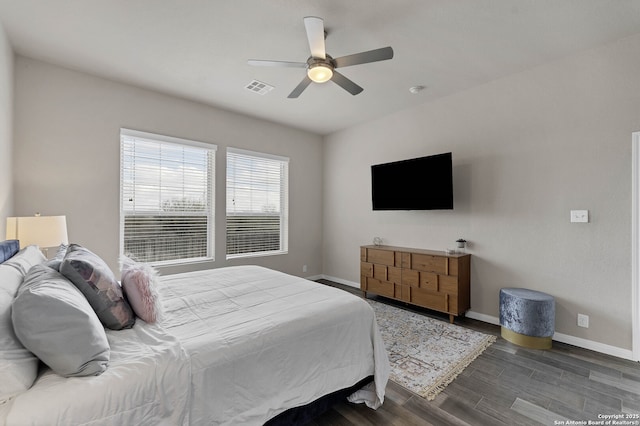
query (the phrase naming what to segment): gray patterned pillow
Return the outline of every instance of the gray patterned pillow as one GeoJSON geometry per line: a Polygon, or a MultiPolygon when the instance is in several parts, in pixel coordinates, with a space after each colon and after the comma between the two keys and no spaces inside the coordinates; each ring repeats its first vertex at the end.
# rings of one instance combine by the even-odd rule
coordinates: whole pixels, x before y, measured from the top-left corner
{"type": "Polygon", "coordinates": [[[68,248],[65,257],[60,266],[60,272],[70,280],[84,295],[102,323],[108,328],[115,330],[132,327],[135,322],[135,316],[130,306],[123,296],[122,288],[115,278],[113,273],[102,259],[87,249],[77,244],[71,244],[68,248]]]}
{"type": "Polygon", "coordinates": [[[57,373],[63,376],[83,376],[98,375],[106,370],[110,357],[110,349],[104,328],[86,299],[72,283],[55,270],[41,264],[31,268],[24,280],[12,305],[12,317],[15,334],[25,347],[57,373]]]}

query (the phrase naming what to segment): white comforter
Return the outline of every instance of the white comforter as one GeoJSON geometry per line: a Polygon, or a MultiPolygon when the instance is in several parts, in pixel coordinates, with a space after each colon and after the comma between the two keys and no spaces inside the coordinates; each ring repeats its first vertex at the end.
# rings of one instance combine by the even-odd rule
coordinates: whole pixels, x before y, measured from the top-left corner
{"type": "Polygon", "coordinates": [[[65,378],[47,369],[30,389],[0,407],[0,425],[5,421],[7,426],[43,425],[87,425],[96,426],[111,425],[115,426],[132,425],[140,426],[179,425],[188,423],[188,403],[190,380],[190,368],[187,356],[179,342],[160,327],[137,321],[133,329],[118,331],[106,330],[111,348],[111,360],[108,368],[101,376],[65,378]]]}
{"type": "Polygon", "coordinates": [[[166,311],[163,327],[180,340],[191,360],[192,381],[190,419],[191,425],[244,424],[261,424],[289,408],[304,405],[327,393],[352,386],[365,377],[375,374],[375,385],[352,396],[351,400],[377,407],[382,403],[389,372],[388,358],[371,307],[362,299],[339,290],[258,266],[239,266],[162,277],[161,292],[166,311]]]}
{"type": "Polygon", "coordinates": [[[0,406],[0,423],[9,426],[38,425],[134,425],[138,426],[177,425],[259,425],[287,409],[304,405],[325,394],[352,386],[365,377],[375,374],[375,382],[349,398],[354,402],[363,402],[376,409],[382,402],[389,371],[387,354],[379,332],[373,311],[368,303],[348,293],[299,278],[256,266],[240,266],[180,274],[161,277],[160,289],[165,309],[164,320],[158,325],[148,325],[139,319],[131,330],[107,331],[111,349],[111,362],[106,372],[97,377],[63,378],[47,369],[29,390],[0,406]]]}

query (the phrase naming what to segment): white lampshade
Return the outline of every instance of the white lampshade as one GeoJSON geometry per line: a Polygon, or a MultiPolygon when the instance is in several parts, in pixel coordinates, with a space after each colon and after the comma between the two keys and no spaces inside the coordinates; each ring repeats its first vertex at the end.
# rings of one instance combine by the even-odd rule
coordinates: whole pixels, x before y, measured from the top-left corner
{"type": "Polygon", "coordinates": [[[68,244],[67,228],[66,223],[66,216],[36,216],[26,217],[7,217],[6,238],[19,240],[21,248],[31,245],[36,245],[42,248],[52,247],[57,246],[63,243],[68,244]]]}

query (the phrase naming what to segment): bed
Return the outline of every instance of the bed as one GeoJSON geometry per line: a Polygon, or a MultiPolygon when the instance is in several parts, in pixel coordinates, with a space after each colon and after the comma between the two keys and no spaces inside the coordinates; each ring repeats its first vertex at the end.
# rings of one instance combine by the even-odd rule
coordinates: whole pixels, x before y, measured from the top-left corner
{"type": "MultiPolygon", "coordinates": [[[[258,266],[236,266],[160,277],[158,285],[164,311],[162,320],[152,325],[139,319],[128,329],[106,331],[111,356],[108,366],[102,374],[85,377],[62,377],[40,363],[40,371],[29,389],[0,402],[0,425],[48,425],[52,424],[111,425],[133,424],[142,425],[251,425],[299,423],[321,404],[332,403],[335,396],[349,394],[349,401],[366,404],[375,409],[382,404],[389,371],[389,364],[373,311],[367,303],[358,297],[330,287],[258,266]]],[[[1,363],[8,357],[0,354],[1,363]]]]}

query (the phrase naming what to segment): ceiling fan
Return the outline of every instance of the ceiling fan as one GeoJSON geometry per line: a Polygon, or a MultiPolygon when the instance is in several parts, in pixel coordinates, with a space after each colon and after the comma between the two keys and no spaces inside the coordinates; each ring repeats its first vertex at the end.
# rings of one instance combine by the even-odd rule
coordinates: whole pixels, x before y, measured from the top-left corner
{"type": "Polygon", "coordinates": [[[306,62],[296,62],[261,60],[249,60],[247,64],[255,66],[287,67],[306,68],[308,74],[289,95],[288,98],[297,98],[312,82],[323,83],[331,80],[350,93],[356,95],[363,91],[361,87],[337,71],[335,69],[355,65],[392,59],[394,50],[390,47],[386,47],[335,58],[327,54],[325,48],[325,39],[326,33],[324,27],[323,19],[318,17],[305,17],[304,22],[311,54],[306,62]]]}

